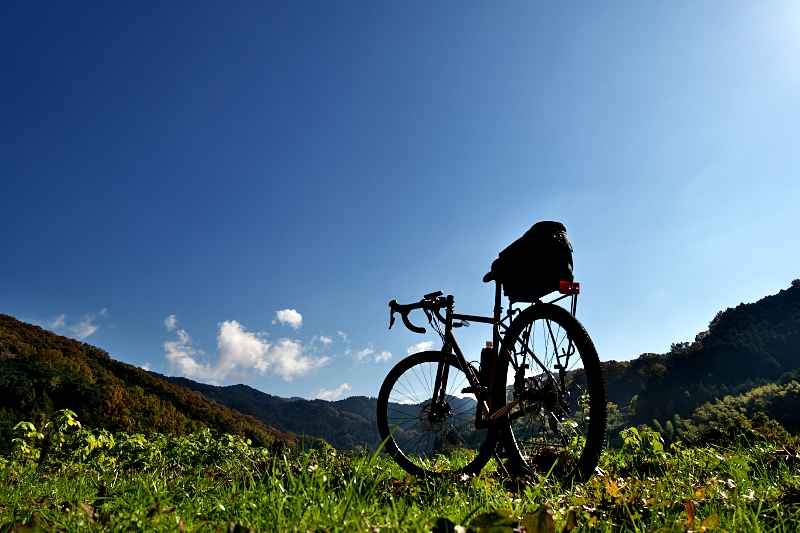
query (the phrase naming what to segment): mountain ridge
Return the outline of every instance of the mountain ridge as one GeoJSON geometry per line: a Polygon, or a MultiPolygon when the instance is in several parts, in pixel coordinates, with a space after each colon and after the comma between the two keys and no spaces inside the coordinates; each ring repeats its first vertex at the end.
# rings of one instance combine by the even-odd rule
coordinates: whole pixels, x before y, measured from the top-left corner
{"type": "Polygon", "coordinates": [[[377,426],[377,399],[364,396],[353,396],[340,400],[329,401],[298,398],[291,401],[263,392],[244,384],[221,386],[204,384],[180,376],[167,376],[151,371],[150,374],[169,382],[198,392],[206,397],[238,411],[251,416],[281,431],[289,432],[299,435],[312,435],[316,438],[320,438],[337,448],[350,449],[367,446],[374,450],[381,442],[377,426]]]}
{"type": "MultiPolygon", "coordinates": [[[[715,410],[714,406],[727,411],[723,419],[736,418],[729,405],[737,404],[736,398],[766,386],[779,383],[786,387],[799,377],[797,370],[800,366],[800,280],[794,280],[789,288],[764,297],[753,303],[744,303],[717,313],[710,322],[708,329],[697,334],[693,342],[676,342],[667,354],[644,354],[630,361],[603,361],[611,410],[617,417],[619,426],[611,423],[610,434],[624,425],[649,425],[666,428],[686,426],[701,430],[709,421],[707,413],[715,410]]],[[[799,416],[788,403],[782,401],[782,411],[769,414],[793,433],[800,431],[799,416]]]]}
{"type": "MultiPolygon", "coordinates": [[[[296,445],[304,435],[304,447],[321,438],[339,449],[377,448],[381,441],[377,427],[377,398],[355,396],[333,401],[277,397],[243,384],[224,386],[208,385],[178,376],[167,376],[111,359],[106,351],[0,314],[0,388],[6,392],[0,399],[0,454],[9,443],[13,425],[24,419],[40,423],[57,409],[69,408],[77,412],[80,419],[92,427],[131,432],[187,433],[208,426],[215,431],[245,435],[259,446],[296,445]]],[[[664,429],[666,436],[677,438],[709,424],[732,419],[740,414],[751,416],[763,405],[780,407],[769,415],[794,432],[800,431],[800,407],[794,399],[800,394],[800,280],[793,280],[791,287],[753,302],[719,312],[693,342],[678,342],[665,354],[646,353],[628,361],[603,361],[610,412],[608,435],[613,443],[620,428],[645,424],[664,429]]]]}
{"type": "Polygon", "coordinates": [[[206,427],[216,432],[244,435],[259,446],[296,445],[298,436],[280,431],[256,419],[224,406],[209,402],[189,390],[156,378],[140,368],[112,359],[107,352],[94,346],[47,331],[38,326],[25,323],[5,314],[0,314],[0,390],[5,391],[0,397],[0,453],[8,451],[14,425],[23,420],[33,421],[39,428],[56,410],[67,408],[75,411],[82,422],[94,428],[149,434],[154,432],[184,434],[206,427]]]}

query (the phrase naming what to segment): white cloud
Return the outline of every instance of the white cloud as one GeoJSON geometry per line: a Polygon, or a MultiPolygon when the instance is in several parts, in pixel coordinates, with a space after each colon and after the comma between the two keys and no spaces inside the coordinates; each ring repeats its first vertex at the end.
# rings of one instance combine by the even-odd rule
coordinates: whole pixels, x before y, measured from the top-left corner
{"type": "Polygon", "coordinates": [[[434,341],[424,341],[414,345],[407,349],[407,353],[410,354],[431,350],[434,345],[434,341]]]}
{"type": "Polygon", "coordinates": [[[51,320],[45,320],[29,319],[28,322],[39,325],[50,330],[55,330],[64,328],[70,331],[80,340],[82,340],[96,332],[100,327],[93,322],[99,317],[104,318],[109,314],[107,308],[104,308],[96,314],[90,312],[81,317],[79,321],[68,326],[66,324],[67,319],[69,318],[67,314],[63,313],[55,317],[51,320]]]}
{"type": "Polygon", "coordinates": [[[349,342],[345,333],[341,331],[338,331],[337,334],[341,337],[343,342],[349,342]]]}
{"type": "Polygon", "coordinates": [[[139,368],[141,368],[146,371],[150,371],[151,369],[149,363],[146,363],[139,368]]]}
{"type": "Polygon", "coordinates": [[[62,314],[52,320],[47,326],[52,329],[56,329],[64,326],[66,321],[67,315],[62,313],[62,314]]]}
{"type": "Polygon", "coordinates": [[[369,356],[374,353],[374,349],[370,345],[370,347],[364,349],[353,354],[353,355],[357,362],[362,362],[369,358],[369,356]]]}
{"type": "Polygon", "coordinates": [[[376,355],[374,349],[371,344],[370,346],[362,350],[355,352],[353,352],[349,349],[345,351],[345,355],[352,355],[356,362],[361,363],[371,359],[376,363],[387,360],[393,355],[388,351],[383,351],[377,354],[376,355]],[[373,359],[373,354],[375,354],[373,359]]]}
{"type": "Polygon", "coordinates": [[[176,328],[178,324],[178,319],[177,321],[176,315],[173,314],[164,319],[164,323],[167,329],[167,331],[171,331],[175,329],[176,328]]]}
{"type": "Polygon", "coordinates": [[[331,338],[324,336],[320,336],[319,339],[321,342],[327,346],[331,344],[333,342],[331,338]]]}
{"type": "Polygon", "coordinates": [[[279,321],[282,324],[288,324],[297,331],[302,324],[302,315],[294,309],[286,309],[282,310],[276,311],[276,319],[271,322],[274,324],[279,321]]]}
{"type": "MultiPolygon", "coordinates": [[[[80,321],[66,328],[74,333],[79,340],[82,340],[96,332],[100,328],[92,322],[98,317],[92,313],[88,313],[82,317],[80,321]]],[[[100,316],[107,316],[107,309],[104,308],[100,313],[100,316]]]]}
{"type": "Polygon", "coordinates": [[[244,379],[255,371],[264,374],[271,373],[281,376],[285,381],[290,381],[297,376],[302,376],[329,363],[332,359],[328,357],[311,357],[303,354],[306,348],[301,342],[289,339],[281,339],[273,343],[266,341],[266,333],[257,333],[249,332],[234,319],[219,324],[219,334],[217,338],[218,358],[212,363],[201,363],[197,356],[203,354],[192,347],[192,341],[188,334],[182,329],[177,332],[179,340],[164,342],[167,360],[185,376],[191,378],[218,381],[233,379],[244,379]]]}
{"type": "Polygon", "coordinates": [[[92,319],[86,319],[73,325],[68,328],[70,330],[75,334],[78,340],[82,340],[86,338],[96,332],[100,327],[96,325],[90,323],[92,319]]]}
{"type": "Polygon", "coordinates": [[[168,341],[163,344],[166,352],[166,358],[171,367],[175,367],[179,369],[181,373],[187,377],[203,379],[213,379],[208,365],[201,365],[196,361],[196,357],[204,353],[192,347],[193,342],[191,338],[185,330],[182,329],[177,331],[178,339],[174,341],[168,341]]]}
{"type": "Polygon", "coordinates": [[[328,401],[332,400],[340,396],[345,391],[351,390],[351,388],[346,382],[339,387],[333,390],[320,389],[315,395],[315,399],[320,399],[328,401]]]}

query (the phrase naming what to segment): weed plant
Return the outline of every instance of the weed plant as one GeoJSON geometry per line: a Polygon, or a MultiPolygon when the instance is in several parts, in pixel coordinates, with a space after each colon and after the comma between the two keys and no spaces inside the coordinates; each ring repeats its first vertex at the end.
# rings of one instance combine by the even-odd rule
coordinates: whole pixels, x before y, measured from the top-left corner
{"type": "Polygon", "coordinates": [[[206,430],[184,437],[113,434],[81,427],[72,412],[62,410],[40,431],[29,423],[18,424],[13,455],[0,459],[0,531],[151,531],[366,532],[536,532],[589,531],[674,532],[737,531],[794,532],[800,529],[800,462],[795,441],[778,443],[736,426],[710,435],[704,441],[665,449],[657,432],[632,428],[623,432],[624,448],[604,451],[596,475],[583,484],[563,485],[538,474],[509,479],[490,467],[477,477],[417,478],[407,475],[390,460],[375,454],[338,451],[324,443],[310,452],[255,448],[241,436],[224,435],[216,438],[206,430]]]}

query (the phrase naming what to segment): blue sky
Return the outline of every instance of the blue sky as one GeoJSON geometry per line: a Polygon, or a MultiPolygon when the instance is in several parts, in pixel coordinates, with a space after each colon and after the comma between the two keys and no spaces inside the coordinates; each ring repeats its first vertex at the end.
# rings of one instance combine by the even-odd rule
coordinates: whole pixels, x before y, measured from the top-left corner
{"type": "MultiPolygon", "coordinates": [[[[308,397],[375,396],[386,372],[414,346],[437,338],[388,327],[388,300],[413,301],[436,289],[455,294],[457,311],[489,315],[493,288],[480,282],[497,253],[539,220],[562,221],[575,248],[575,276],[583,288],[577,312],[604,359],[628,360],[646,352],[668,352],[671,343],[692,340],[720,310],[775,293],[800,276],[800,95],[800,5],[795,2],[84,2],[29,2],[0,5],[0,221],[5,239],[0,268],[0,312],[104,348],[114,359],[221,385],[243,382],[274,395],[308,397]]],[[[492,332],[475,324],[458,336],[473,358],[492,332]]]]}

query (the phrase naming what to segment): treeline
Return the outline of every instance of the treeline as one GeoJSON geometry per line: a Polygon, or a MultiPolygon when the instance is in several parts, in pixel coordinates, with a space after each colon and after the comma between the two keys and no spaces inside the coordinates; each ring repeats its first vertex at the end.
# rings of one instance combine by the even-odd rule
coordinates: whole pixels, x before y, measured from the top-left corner
{"type": "Polygon", "coordinates": [[[116,432],[151,434],[157,433],[185,435],[207,426],[212,432],[241,435],[252,440],[254,445],[268,447],[283,443],[291,445],[297,442],[297,436],[279,431],[256,419],[210,401],[186,388],[159,379],[139,368],[111,359],[107,352],[94,346],[54,334],[39,327],[21,322],[7,315],[0,314],[0,441],[0,454],[7,453],[13,427],[23,419],[41,425],[58,410],[71,409],[89,426],[116,432]]]}
{"type": "Polygon", "coordinates": [[[752,416],[757,412],[766,411],[792,433],[800,432],[800,417],[797,403],[792,403],[800,376],[800,281],[794,280],[790,288],[750,304],[743,304],[720,312],[711,320],[708,330],[699,333],[692,342],[675,343],[668,354],[645,354],[634,360],[626,362],[609,361],[603,364],[606,376],[610,414],[608,435],[613,444],[620,427],[637,424],[653,426],[669,439],[678,440],[699,430],[736,419],[738,415],[752,416]]]}
{"type": "Polygon", "coordinates": [[[165,376],[152,372],[153,376],[190,389],[213,401],[251,416],[279,430],[300,435],[310,435],[324,440],[338,449],[351,450],[366,446],[373,450],[382,442],[377,427],[377,399],[359,396],[333,401],[297,399],[290,401],[264,393],[246,385],[218,386],[199,383],[182,377],[165,376]]]}
{"type": "Polygon", "coordinates": [[[723,427],[735,424],[744,419],[757,419],[759,414],[768,415],[780,427],[792,434],[797,434],[800,429],[800,383],[792,378],[788,383],[771,383],[751,390],[746,393],[735,396],[726,396],[722,399],[717,399],[714,404],[708,402],[695,409],[689,418],[683,419],[677,414],[663,423],[656,419],[652,420],[652,426],[661,433],[667,443],[679,440],[693,439],[698,435],[714,427],[723,427]]]}
{"type": "MultiPolygon", "coordinates": [[[[39,425],[59,409],[72,409],[88,426],[117,432],[186,435],[205,426],[215,432],[247,436],[256,446],[299,445],[300,436],[306,436],[305,447],[321,438],[340,450],[377,446],[381,440],[376,426],[376,398],[354,397],[332,402],[303,400],[287,401],[244,385],[217,387],[178,377],[161,376],[111,359],[106,351],[0,314],[0,454],[7,453],[13,426],[24,419],[39,425]]],[[[607,436],[612,445],[621,445],[618,432],[632,425],[646,425],[656,429],[669,441],[690,439],[701,430],[764,413],[795,435],[800,431],[800,280],[794,280],[790,288],[751,304],[743,304],[719,313],[693,341],[673,344],[668,354],[647,353],[632,361],[603,363],[608,392],[609,410],[607,436]]]]}

